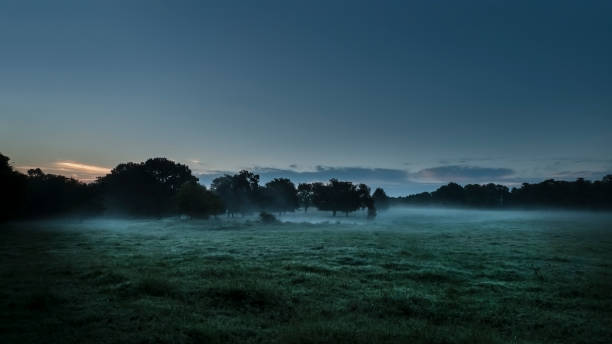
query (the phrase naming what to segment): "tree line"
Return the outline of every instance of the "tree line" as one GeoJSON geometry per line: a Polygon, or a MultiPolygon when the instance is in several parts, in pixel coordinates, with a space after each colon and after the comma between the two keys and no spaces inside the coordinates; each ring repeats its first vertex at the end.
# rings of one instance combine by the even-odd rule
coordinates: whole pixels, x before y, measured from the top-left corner
{"type": "Polygon", "coordinates": [[[412,205],[440,205],[491,208],[520,208],[547,207],[593,209],[612,209],[612,175],[606,175],[599,181],[590,181],[580,178],[574,181],[562,181],[550,179],[534,184],[524,183],[519,187],[514,187],[510,190],[507,186],[491,183],[482,185],[476,184],[470,184],[463,186],[453,183],[445,185],[432,192],[425,192],[392,199],[393,204],[412,205]]]}
{"type": "Polygon", "coordinates": [[[327,183],[304,183],[297,186],[287,178],[276,178],[261,186],[258,175],[245,170],[233,175],[228,174],[215,179],[209,189],[200,184],[187,166],[164,158],[153,158],[140,163],[122,163],[113,168],[109,174],[98,178],[95,182],[87,184],[71,178],[45,173],[40,169],[29,169],[26,174],[15,171],[9,163],[9,158],[0,153],[0,184],[1,196],[0,221],[19,219],[32,219],[72,214],[81,216],[94,215],[121,215],[155,217],[182,214],[203,218],[225,214],[232,217],[238,214],[244,215],[257,211],[265,211],[279,213],[293,212],[301,207],[306,211],[311,207],[330,212],[335,216],[338,211],[347,214],[360,209],[367,210],[367,216],[371,218],[376,215],[374,196],[385,192],[379,189],[372,196],[367,185],[332,179],[327,183]]]}
{"type": "Polygon", "coordinates": [[[24,174],[14,170],[9,162],[9,158],[0,153],[0,221],[19,219],[32,219],[72,214],[81,216],[96,215],[122,215],[156,217],[183,214],[203,218],[225,214],[230,217],[263,211],[282,214],[295,211],[300,208],[306,212],[311,208],[347,215],[358,210],[364,210],[369,218],[373,218],[381,210],[393,205],[435,205],[492,208],[527,207],[560,207],[590,209],[612,209],[612,175],[607,175],[599,181],[588,181],[580,178],[575,181],[558,181],[550,179],[536,184],[523,183],[520,187],[510,189],[504,185],[492,184],[470,184],[463,186],[453,183],[442,186],[435,191],[394,198],[387,196],[383,189],[378,188],[373,193],[367,185],[332,179],[325,183],[320,182],[295,184],[286,178],[276,178],[260,186],[259,175],[245,170],[233,175],[228,174],[214,179],[209,189],[199,183],[188,166],[163,158],[153,158],[140,163],[122,163],[113,168],[110,173],[88,184],[63,176],[45,173],[40,169],[31,169],[24,174]]]}

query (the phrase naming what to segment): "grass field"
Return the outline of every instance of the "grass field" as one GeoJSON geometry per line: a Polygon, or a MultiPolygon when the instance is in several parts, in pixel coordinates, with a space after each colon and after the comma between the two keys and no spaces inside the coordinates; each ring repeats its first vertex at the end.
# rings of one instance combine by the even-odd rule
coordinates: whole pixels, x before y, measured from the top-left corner
{"type": "Polygon", "coordinates": [[[287,222],[271,225],[261,225],[252,219],[196,221],[175,219],[118,221],[104,220],[42,222],[5,225],[0,229],[0,343],[229,343],[610,343],[612,336],[612,216],[606,214],[398,209],[386,212],[370,223],[358,216],[334,219],[326,215],[312,215],[313,223],[301,222],[310,218],[299,214],[286,218],[287,222]]]}

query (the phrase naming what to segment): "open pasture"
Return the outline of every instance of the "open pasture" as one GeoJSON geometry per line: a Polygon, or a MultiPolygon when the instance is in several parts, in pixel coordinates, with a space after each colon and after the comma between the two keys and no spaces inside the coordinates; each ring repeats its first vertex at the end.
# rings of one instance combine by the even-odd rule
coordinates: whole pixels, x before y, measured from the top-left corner
{"type": "Polygon", "coordinates": [[[333,343],[610,343],[612,327],[612,216],[603,213],[491,211],[432,209],[392,209],[367,222],[362,214],[349,217],[297,213],[281,218],[283,222],[265,226],[253,218],[205,220],[74,220],[35,222],[6,225],[0,230],[0,343],[118,343],[333,343]]]}

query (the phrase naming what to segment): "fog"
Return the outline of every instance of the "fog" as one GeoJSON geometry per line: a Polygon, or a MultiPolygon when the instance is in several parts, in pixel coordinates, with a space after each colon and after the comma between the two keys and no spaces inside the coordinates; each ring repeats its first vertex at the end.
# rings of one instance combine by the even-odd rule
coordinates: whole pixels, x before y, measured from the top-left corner
{"type": "Polygon", "coordinates": [[[347,216],[338,216],[334,217],[328,212],[310,211],[306,214],[298,212],[284,215],[278,218],[282,221],[288,223],[339,224],[344,228],[348,226],[357,229],[367,229],[393,231],[427,231],[466,230],[514,230],[537,231],[555,231],[570,230],[574,231],[584,229],[612,230],[612,212],[600,212],[565,210],[487,210],[432,207],[428,208],[420,207],[393,207],[383,211],[379,211],[377,217],[372,220],[367,219],[365,212],[356,212],[347,216]]]}
{"type": "Polygon", "coordinates": [[[223,215],[205,220],[184,217],[146,218],[116,218],[110,217],[80,218],[70,218],[24,222],[27,226],[37,229],[69,230],[82,232],[103,230],[117,232],[179,233],[190,231],[223,230],[261,230],[266,229],[311,230],[321,229],[330,230],[364,230],[409,232],[414,231],[493,230],[558,231],[569,229],[573,231],[584,229],[603,231],[612,230],[612,213],[564,210],[483,210],[434,207],[430,208],[418,207],[394,207],[379,212],[375,219],[367,219],[366,211],[357,211],[346,216],[342,215],[332,216],[331,212],[309,210],[307,213],[300,211],[275,215],[279,222],[274,224],[262,224],[257,214],[229,218],[223,215]]]}

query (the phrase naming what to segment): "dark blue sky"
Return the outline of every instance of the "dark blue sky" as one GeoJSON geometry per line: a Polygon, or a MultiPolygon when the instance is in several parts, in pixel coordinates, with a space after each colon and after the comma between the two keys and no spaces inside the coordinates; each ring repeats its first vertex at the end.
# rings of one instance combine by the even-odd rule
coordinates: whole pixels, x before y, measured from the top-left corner
{"type": "Polygon", "coordinates": [[[267,175],[289,175],[307,179],[325,178],[332,174],[391,188],[395,194],[427,190],[444,181],[513,183],[548,178],[598,178],[612,170],[612,66],[612,1],[394,1],[277,1],[0,1],[0,152],[11,157],[16,167],[41,166],[48,171],[88,178],[124,161],[138,161],[157,155],[188,163],[197,174],[253,168],[267,175]]]}

